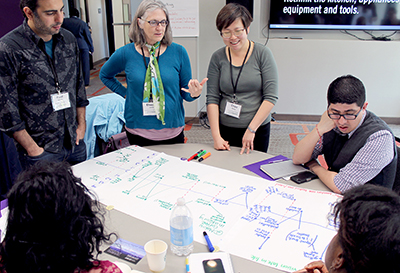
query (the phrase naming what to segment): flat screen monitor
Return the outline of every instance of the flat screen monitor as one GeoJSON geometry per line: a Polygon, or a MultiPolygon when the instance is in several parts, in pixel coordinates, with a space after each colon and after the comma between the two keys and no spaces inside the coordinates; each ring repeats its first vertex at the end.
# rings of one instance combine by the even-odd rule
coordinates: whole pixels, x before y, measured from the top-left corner
{"type": "Polygon", "coordinates": [[[400,30],[400,0],[270,0],[270,20],[269,25],[270,29],[326,29],[357,30],[400,30]]]}

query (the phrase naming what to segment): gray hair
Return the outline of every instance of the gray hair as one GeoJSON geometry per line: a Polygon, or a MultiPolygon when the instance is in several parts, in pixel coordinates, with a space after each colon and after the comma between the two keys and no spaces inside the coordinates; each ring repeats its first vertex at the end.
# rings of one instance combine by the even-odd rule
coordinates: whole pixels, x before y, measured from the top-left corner
{"type": "MultiPolygon", "coordinates": [[[[138,7],[129,29],[129,38],[136,44],[142,46],[146,45],[146,41],[143,29],[139,27],[137,19],[142,17],[147,18],[147,13],[155,10],[159,9],[163,10],[166,16],[166,20],[170,23],[168,11],[166,7],[161,1],[157,0],[143,0],[138,7]]],[[[172,29],[169,23],[166,27],[164,36],[162,40],[161,39],[161,44],[167,45],[167,46],[171,45],[172,41],[172,29]]]]}

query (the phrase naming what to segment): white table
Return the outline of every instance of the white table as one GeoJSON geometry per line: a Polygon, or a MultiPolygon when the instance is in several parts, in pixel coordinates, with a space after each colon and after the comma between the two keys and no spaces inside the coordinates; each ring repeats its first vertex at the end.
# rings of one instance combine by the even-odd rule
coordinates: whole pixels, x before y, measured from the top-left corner
{"type": "MultiPolygon", "coordinates": [[[[256,175],[243,167],[243,166],[264,160],[273,156],[262,152],[253,151],[249,154],[239,155],[240,149],[235,147],[231,147],[231,151],[218,151],[214,150],[213,146],[208,144],[177,144],[173,145],[166,145],[152,146],[144,147],[152,150],[165,153],[169,155],[188,158],[201,149],[211,152],[212,155],[201,163],[233,171],[251,175],[256,175]]],[[[170,244],[169,231],[160,228],[116,210],[110,210],[106,216],[106,225],[109,231],[116,232],[119,237],[137,244],[144,245],[147,241],[157,238],[163,240],[170,244]]],[[[282,271],[266,266],[239,257],[231,256],[234,269],[236,273],[258,272],[269,273],[282,272],[282,271]]],[[[185,257],[178,257],[168,250],[167,259],[166,273],[182,273],[186,272],[185,265],[185,257]]],[[[279,180],[280,183],[288,184],[299,187],[303,187],[315,190],[329,191],[329,189],[317,179],[303,184],[299,185],[291,181],[279,180]]],[[[146,256],[136,265],[129,263],[132,269],[150,273],[147,264],[146,256]]],[[[194,252],[208,252],[207,246],[194,241],[194,252]]],[[[118,259],[108,254],[102,254],[99,259],[107,259],[113,261],[118,259]]]]}

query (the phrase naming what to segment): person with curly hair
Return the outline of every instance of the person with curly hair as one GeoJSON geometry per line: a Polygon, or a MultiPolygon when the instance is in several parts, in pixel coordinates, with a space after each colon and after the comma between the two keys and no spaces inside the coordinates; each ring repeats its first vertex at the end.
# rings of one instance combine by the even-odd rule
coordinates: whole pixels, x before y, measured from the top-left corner
{"type": "Polygon", "coordinates": [[[108,261],[101,261],[97,259],[100,249],[100,245],[104,242],[110,241],[111,234],[106,234],[103,225],[103,217],[99,203],[82,183],[80,178],[75,177],[68,163],[39,162],[19,175],[17,181],[8,194],[8,202],[9,208],[8,223],[4,240],[0,247],[1,263],[1,272],[12,273],[16,272],[67,273],[118,273],[122,272],[116,265],[108,261]]]}
{"type": "Polygon", "coordinates": [[[385,272],[389,273],[400,272],[400,265],[398,262],[400,255],[400,196],[391,190],[380,186],[368,184],[350,189],[345,193],[343,198],[335,207],[335,223],[339,222],[339,229],[337,234],[330,243],[325,256],[325,264],[321,261],[316,261],[309,264],[302,270],[297,271],[297,273],[332,273],[336,272],[355,273],[368,273],[385,272]]]}

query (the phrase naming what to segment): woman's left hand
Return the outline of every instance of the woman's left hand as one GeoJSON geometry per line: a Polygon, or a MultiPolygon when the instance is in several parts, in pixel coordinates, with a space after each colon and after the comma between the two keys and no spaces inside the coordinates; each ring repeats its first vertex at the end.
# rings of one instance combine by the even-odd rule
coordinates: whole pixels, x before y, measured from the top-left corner
{"type": "Polygon", "coordinates": [[[203,81],[199,83],[197,79],[191,79],[188,84],[188,88],[190,89],[180,88],[184,91],[190,93],[190,96],[193,98],[199,97],[202,91],[204,85],[208,79],[209,78],[205,78],[202,80],[203,81]]]}
{"type": "Polygon", "coordinates": [[[251,149],[252,151],[254,148],[254,143],[255,133],[250,132],[247,128],[245,132],[245,133],[242,139],[242,148],[240,152],[240,154],[242,154],[246,151],[247,154],[249,154],[251,149]]]}

